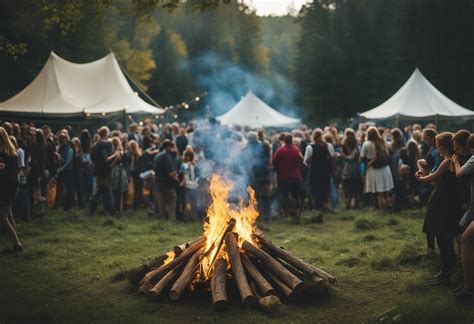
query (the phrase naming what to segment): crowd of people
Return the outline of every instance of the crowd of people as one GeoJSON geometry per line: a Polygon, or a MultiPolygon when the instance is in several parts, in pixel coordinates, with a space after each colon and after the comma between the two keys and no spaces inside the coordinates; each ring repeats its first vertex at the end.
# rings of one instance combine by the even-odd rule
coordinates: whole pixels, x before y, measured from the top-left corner
{"type": "Polygon", "coordinates": [[[236,202],[244,196],[247,185],[255,190],[261,221],[267,221],[278,215],[291,215],[297,223],[303,210],[335,211],[339,208],[355,209],[366,205],[387,213],[417,206],[428,206],[423,228],[429,249],[439,248],[442,270],[432,281],[437,284],[447,283],[454,271],[456,263],[455,242],[460,242],[465,285],[457,292],[459,299],[471,298],[474,287],[474,226],[472,213],[474,205],[474,135],[465,130],[438,133],[436,125],[430,124],[423,128],[419,123],[398,129],[361,123],[356,130],[347,127],[342,133],[334,126],[310,130],[306,125],[288,132],[260,129],[255,131],[241,127],[223,127],[215,120],[157,125],[150,120],[138,123],[132,123],[125,131],[119,124],[112,132],[105,125],[92,134],[87,128],[76,134],[70,125],[54,131],[47,125],[37,128],[34,124],[4,122],[0,131],[0,215],[3,225],[13,241],[13,252],[21,251],[23,247],[17,235],[14,217],[26,219],[43,216],[46,206],[68,210],[74,207],[87,209],[94,216],[101,201],[103,213],[120,217],[125,209],[148,209],[150,215],[169,220],[183,221],[204,218],[211,199],[208,188],[211,176],[216,171],[235,183],[229,200],[236,202]]]}

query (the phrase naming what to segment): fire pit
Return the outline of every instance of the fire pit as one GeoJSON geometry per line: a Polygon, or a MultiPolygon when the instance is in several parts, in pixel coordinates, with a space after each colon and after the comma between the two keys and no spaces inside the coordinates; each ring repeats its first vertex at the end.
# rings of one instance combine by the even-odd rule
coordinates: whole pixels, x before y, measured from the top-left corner
{"type": "Polygon", "coordinates": [[[213,200],[208,212],[208,216],[204,224],[204,234],[196,240],[178,246],[163,256],[131,273],[130,281],[137,286],[139,291],[152,299],[166,296],[173,301],[178,301],[190,287],[192,292],[197,289],[210,289],[212,296],[212,303],[217,311],[224,311],[228,304],[227,284],[232,280],[237,287],[242,303],[249,305],[258,303],[262,308],[269,310],[280,303],[278,295],[293,299],[303,296],[310,288],[321,293],[327,293],[328,289],[335,281],[335,277],[320,269],[303,261],[265,239],[256,226],[256,220],[259,214],[256,208],[255,192],[248,187],[249,201],[247,206],[241,201],[238,208],[233,208],[227,200],[232,184],[223,180],[221,176],[214,174],[211,179],[210,192],[213,200]]]}

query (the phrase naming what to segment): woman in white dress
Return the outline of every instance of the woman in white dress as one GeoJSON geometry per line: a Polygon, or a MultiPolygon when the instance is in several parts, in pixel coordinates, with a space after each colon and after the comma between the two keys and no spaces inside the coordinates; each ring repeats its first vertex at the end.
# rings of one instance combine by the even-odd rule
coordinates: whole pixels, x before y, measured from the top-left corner
{"type": "Polygon", "coordinates": [[[367,165],[365,177],[365,192],[374,194],[376,196],[378,204],[378,208],[385,209],[389,207],[390,201],[390,196],[389,192],[393,189],[394,185],[389,163],[388,152],[385,141],[384,141],[375,127],[369,127],[367,134],[367,140],[363,145],[361,151],[361,157],[369,161],[367,165]]]}

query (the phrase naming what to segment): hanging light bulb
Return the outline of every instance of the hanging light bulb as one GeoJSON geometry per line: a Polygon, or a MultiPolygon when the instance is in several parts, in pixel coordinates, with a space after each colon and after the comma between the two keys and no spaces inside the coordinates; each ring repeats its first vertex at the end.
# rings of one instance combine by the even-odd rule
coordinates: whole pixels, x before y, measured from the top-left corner
{"type": "Polygon", "coordinates": [[[107,114],[104,112],[102,112],[102,116],[105,116],[107,114]]]}
{"type": "Polygon", "coordinates": [[[174,118],[177,119],[178,117],[177,113],[176,115],[175,113],[174,118]]]}
{"type": "Polygon", "coordinates": [[[189,104],[185,104],[184,107],[185,109],[189,109],[189,104]]]}
{"type": "Polygon", "coordinates": [[[198,102],[200,99],[200,97],[195,97],[195,101],[198,102]]]}

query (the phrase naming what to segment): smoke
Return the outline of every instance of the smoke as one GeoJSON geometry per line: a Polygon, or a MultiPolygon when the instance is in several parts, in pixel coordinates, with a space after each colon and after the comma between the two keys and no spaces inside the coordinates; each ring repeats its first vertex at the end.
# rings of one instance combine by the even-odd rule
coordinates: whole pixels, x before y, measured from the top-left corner
{"type": "Polygon", "coordinates": [[[291,81],[277,71],[270,71],[267,76],[258,75],[250,71],[241,65],[222,58],[213,52],[209,52],[187,62],[184,67],[185,71],[193,75],[200,88],[208,92],[207,100],[210,106],[213,116],[217,116],[226,112],[232,107],[250,90],[268,104],[284,114],[294,117],[298,117],[298,112],[302,111],[296,104],[297,90],[291,81]]]}

